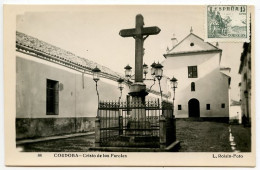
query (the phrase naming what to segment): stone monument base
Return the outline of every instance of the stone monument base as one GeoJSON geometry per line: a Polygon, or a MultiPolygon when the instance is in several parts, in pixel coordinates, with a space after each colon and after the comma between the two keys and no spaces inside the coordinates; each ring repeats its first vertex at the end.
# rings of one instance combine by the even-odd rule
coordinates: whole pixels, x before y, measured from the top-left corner
{"type": "Polygon", "coordinates": [[[127,125],[126,134],[128,136],[151,136],[152,132],[151,125],[149,121],[129,121],[127,125]]]}

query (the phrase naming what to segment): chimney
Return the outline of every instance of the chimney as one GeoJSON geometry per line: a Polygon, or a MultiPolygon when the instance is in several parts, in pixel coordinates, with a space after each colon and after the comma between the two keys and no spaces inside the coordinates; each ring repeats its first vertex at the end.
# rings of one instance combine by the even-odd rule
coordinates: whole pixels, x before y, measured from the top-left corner
{"type": "Polygon", "coordinates": [[[193,29],[191,25],[190,33],[193,33],[193,29]]]}
{"type": "Polygon", "coordinates": [[[172,48],[174,48],[178,43],[178,41],[176,37],[175,38],[175,34],[174,33],[172,39],[171,37],[172,43],[172,48]]]}

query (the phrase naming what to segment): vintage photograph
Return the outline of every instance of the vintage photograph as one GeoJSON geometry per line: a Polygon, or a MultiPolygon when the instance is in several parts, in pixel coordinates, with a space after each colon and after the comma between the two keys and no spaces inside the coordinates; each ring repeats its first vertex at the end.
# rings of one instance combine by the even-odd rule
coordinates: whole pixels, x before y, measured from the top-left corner
{"type": "Polygon", "coordinates": [[[82,6],[46,6],[42,9],[38,6],[20,7],[20,12],[15,14],[15,26],[13,47],[15,91],[15,102],[14,124],[16,152],[22,153],[36,153],[38,157],[44,157],[44,153],[54,152],[56,156],[65,153],[72,156],[76,152],[79,157],[93,153],[116,153],[113,157],[127,157],[126,153],[193,153],[215,153],[211,157],[222,158],[241,157],[241,153],[254,153],[253,143],[253,98],[254,88],[252,84],[254,64],[252,63],[251,50],[254,46],[252,28],[253,22],[252,15],[252,6],[241,5],[177,6],[158,6],[120,5],[104,6],[84,5],[82,6]]]}

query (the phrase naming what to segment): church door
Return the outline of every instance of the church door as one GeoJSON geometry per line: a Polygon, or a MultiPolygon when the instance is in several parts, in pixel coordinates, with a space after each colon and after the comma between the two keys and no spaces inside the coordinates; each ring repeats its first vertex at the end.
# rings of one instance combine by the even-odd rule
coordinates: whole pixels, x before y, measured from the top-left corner
{"type": "Polygon", "coordinates": [[[189,117],[200,117],[200,105],[198,100],[196,99],[190,99],[188,103],[189,111],[189,117]]]}

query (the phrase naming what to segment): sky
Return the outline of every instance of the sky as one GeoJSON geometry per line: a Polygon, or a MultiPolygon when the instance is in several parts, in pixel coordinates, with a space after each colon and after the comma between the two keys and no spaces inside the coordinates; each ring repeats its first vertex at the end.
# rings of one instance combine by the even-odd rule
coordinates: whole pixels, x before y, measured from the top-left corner
{"type": "MultiPolygon", "coordinates": [[[[62,8],[46,8],[41,10],[31,7],[31,9],[17,16],[16,27],[17,31],[19,31],[71,52],[82,57],[84,57],[108,67],[116,72],[124,73],[124,68],[128,63],[134,68],[135,42],[133,38],[124,38],[119,35],[120,29],[135,28],[135,15],[142,14],[144,18],[145,27],[154,26],[158,26],[162,31],[157,35],[152,35],[147,38],[144,43],[145,53],[144,58],[144,62],[150,66],[155,60],[161,62],[165,59],[162,55],[166,53],[167,46],[171,49],[171,38],[175,35],[179,42],[189,34],[192,26],[193,33],[204,39],[205,35],[205,17],[206,15],[204,6],[114,6],[73,6],[62,8]]],[[[231,99],[239,100],[239,89],[238,85],[241,76],[238,73],[243,43],[234,43],[219,43],[219,48],[223,50],[221,66],[231,67],[231,99]]]]}

